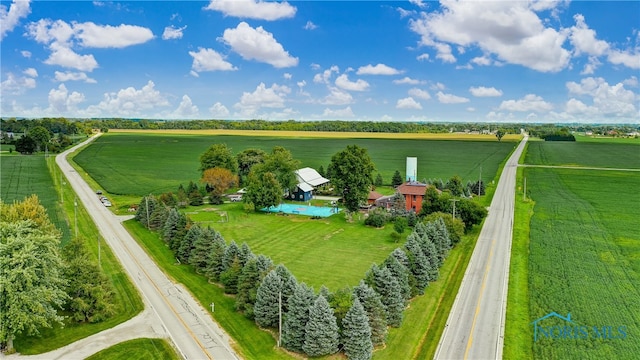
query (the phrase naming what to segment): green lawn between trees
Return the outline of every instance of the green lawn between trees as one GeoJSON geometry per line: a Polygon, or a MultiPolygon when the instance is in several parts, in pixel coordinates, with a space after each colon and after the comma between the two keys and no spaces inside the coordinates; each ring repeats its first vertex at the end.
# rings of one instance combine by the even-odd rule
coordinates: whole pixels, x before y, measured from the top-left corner
{"type": "Polygon", "coordinates": [[[181,359],[168,342],[162,339],[156,339],[142,338],[128,341],[121,343],[107,349],[101,351],[87,358],[86,360],[129,360],[133,359],[156,360],[176,360],[181,359]]]}
{"type": "MultiPolygon", "coordinates": [[[[564,169],[520,168],[519,187],[523,177],[527,178],[528,196],[534,201],[522,202],[522,193],[517,196],[516,215],[506,330],[505,358],[608,358],[633,359],[640,353],[640,316],[640,239],[638,233],[640,172],[564,169]],[[570,312],[573,322],[589,327],[590,338],[573,340],[544,339],[534,342],[531,322],[552,311],[565,315],[570,312]],[[626,326],[628,336],[624,339],[593,339],[592,326],[612,326],[617,335],[617,326],[626,326]]],[[[640,147],[610,143],[530,143],[524,163],[542,163],[551,159],[558,163],[587,166],[599,166],[603,164],[613,168],[638,168],[640,147]]],[[[567,325],[550,321],[548,325],[567,325]]]]}

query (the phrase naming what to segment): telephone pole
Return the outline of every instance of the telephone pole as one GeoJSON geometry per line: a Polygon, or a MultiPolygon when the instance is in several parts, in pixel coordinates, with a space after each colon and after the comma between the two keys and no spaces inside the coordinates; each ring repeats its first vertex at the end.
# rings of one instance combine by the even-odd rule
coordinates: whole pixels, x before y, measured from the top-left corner
{"type": "Polygon", "coordinates": [[[74,200],[74,214],[75,232],[75,237],[77,240],[78,234],[77,215],[77,208],[78,204],[77,201],[77,197],[75,197],[74,200]]]}
{"type": "Polygon", "coordinates": [[[452,219],[455,219],[456,202],[460,201],[458,200],[460,199],[450,199],[449,202],[450,200],[453,204],[452,215],[452,219]]]}

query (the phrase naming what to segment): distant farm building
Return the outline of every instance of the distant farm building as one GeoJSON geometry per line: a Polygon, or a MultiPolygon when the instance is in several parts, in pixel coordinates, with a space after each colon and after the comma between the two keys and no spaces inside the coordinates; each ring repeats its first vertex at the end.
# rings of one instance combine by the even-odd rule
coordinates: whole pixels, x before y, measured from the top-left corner
{"type": "Polygon", "coordinates": [[[330,180],[325,178],[318,173],[315,169],[309,167],[305,167],[297,170],[294,172],[298,183],[295,190],[291,192],[290,196],[291,200],[306,201],[310,200],[313,196],[313,191],[315,188],[323,185],[329,183],[330,180]]]}

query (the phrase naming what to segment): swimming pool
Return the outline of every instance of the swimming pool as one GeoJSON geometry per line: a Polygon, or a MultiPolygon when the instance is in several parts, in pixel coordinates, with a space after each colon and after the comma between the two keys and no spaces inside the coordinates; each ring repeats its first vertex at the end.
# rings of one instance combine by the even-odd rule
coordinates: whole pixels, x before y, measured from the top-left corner
{"type": "Polygon", "coordinates": [[[284,203],[277,206],[273,206],[268,208],[263,208],[262,211],[277,213],[283,212],[283,213],[309,216],[328,217],[335,214],[341,210],[339,208],[331,207],[307,206],[308,205],[288,204],[284,203]]]}

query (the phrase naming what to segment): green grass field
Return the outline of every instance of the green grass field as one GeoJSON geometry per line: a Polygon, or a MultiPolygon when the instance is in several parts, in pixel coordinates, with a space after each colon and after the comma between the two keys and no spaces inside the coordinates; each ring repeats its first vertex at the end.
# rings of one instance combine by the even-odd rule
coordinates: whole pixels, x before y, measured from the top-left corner
{"type": "Polygon", "coordinates": [[[529,150],[525,158],[525,164],[538,165],[556,165],[598,167],[613,168],[625,168],[640,169],[640,141],[637,145],[626,143],[598,142],[548,142],[538,141],[529,143],[529,150]]]}
{"type": "Polygon", "coordinates": [[[327,167],[333,154],[344,149],[347,145],[356,144],[367,149],[373,161],[386,183],[390,183],[393,173],[397,170],[404,174],[407,155],[418,157],[418,179],[439,178],[445,180],[456,174],[462,177],[464,181],[478,179],[482,165],[482,178],[487,182],[493,179],[500,163],[515,146],[516,142],[387,139],[301,138],[234,136],[212,136],[109,133],[102,136],[77,156],[76,160],[108,193],[138,195],[174,191],[180,183],[199,180],[199,156],[213,143],[226,143],[236,153],[248,148],[259,148],[269,151],[275,146],[283,146],[291,151],[294,157],[301,162],[301,167],[308,166],[316,168],[327,167]]]}
{"type": "Polygon", "coordinates": [[[128,341],[121,343],[99,352],[87,358],[87,360],[129,360],[133,359],[156,360],[178,360],[180,357],[166,340],[160,339],[141,338],[128,341]]]}
{"type": "Polygon", "coordinates": [[[575,134],[576,141],[581,142],[609,143],[622,144],[633,144],[640,145],[640,138],[636,137],[614,137],[592,136],[588,136],[580,134],[575,134]]]}
{"type": "Polygon", "coordinates": [[[39,201],[46,209],[51,220],[62,233],[62,243],[64,244],[70,239],[69,226],[61,209],[58,205],[59,196],[56,190],[44,155],[38,154],[31,155],[0,156],[0,197],[4,203],[13,203],[13,201],[22,201],[24,198],[34,194],[38,195],[39,201]]]}

